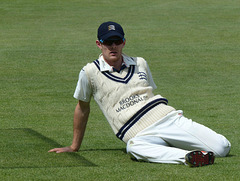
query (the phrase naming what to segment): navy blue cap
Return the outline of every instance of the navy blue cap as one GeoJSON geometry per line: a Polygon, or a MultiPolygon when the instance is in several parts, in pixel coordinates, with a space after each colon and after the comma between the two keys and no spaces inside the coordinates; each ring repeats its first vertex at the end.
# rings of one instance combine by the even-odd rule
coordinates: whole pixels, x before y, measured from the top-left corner
{"type": "Polygon", "coordinates": [[[110,22],[105,22],[100,25],[98,29],[98,39],[103,41],[113,36],[117,36],[121,38],[122,39],[123,39],[125,34],[124,33],[123,29],[120,24],[117,24],[119,23],[108,21],[110,22]]]}

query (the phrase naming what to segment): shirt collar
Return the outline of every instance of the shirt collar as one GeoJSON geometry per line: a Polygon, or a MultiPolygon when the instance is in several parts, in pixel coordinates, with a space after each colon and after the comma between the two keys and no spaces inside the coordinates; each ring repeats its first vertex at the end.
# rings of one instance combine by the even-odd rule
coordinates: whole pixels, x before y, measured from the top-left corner
{"type": "MultiPolygon", "coordinates": [[[[104,59],[101,53],[99,56],[99,58],[100,70],[101,72],[106,71],[113,72],[113,67],[108,64],[104,59]]],[[[136,62],[130,57],[124,54],[122,54],[123,58],[123,64],[128,68],[132,65],[136,65],[136,62]]]]}

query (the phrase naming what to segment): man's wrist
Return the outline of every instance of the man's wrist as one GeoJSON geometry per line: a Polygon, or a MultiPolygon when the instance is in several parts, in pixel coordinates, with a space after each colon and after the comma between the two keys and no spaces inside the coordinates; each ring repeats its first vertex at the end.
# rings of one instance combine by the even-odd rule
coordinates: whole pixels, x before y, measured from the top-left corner
{"type": "Polygon", "coordinates": [[[79,151],[79,147],[78,147],[71,145],[69,148],[74,152],[78,152],[79,151]]]}

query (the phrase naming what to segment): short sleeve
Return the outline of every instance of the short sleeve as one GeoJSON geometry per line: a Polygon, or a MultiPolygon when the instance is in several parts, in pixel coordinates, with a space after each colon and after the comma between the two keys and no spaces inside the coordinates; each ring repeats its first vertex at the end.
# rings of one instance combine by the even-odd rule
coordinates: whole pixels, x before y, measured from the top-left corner
{"type": "Polygon", "coordinates": [[[153,89],[154,91],[157,87],[156,84],[154,82],[150,69],[146,61],[147,70],[148,80],[150,85],[153,89]]]}
{"type": "Polygon", "coordinates": [[[92,94],[92,89],[89,83],[86,73],[83,68],[80,72],[79,74],[79,78],[77,84],[73,97],[79,100],[86,102],[90,102],[92,94]]]}

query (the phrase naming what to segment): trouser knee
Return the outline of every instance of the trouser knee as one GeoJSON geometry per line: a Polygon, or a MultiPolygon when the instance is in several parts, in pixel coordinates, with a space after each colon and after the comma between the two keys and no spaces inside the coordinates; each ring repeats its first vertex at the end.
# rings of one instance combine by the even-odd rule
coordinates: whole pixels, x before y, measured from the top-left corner
{"type": "Polygon", "coordinates": [[[217,150],[214,150],[217,152],[215,153],[217,157],[223,157],[227,156],[230,152],[231,148],[231,144],[226,138],[223,144],[219,146],[217,150]]]}

